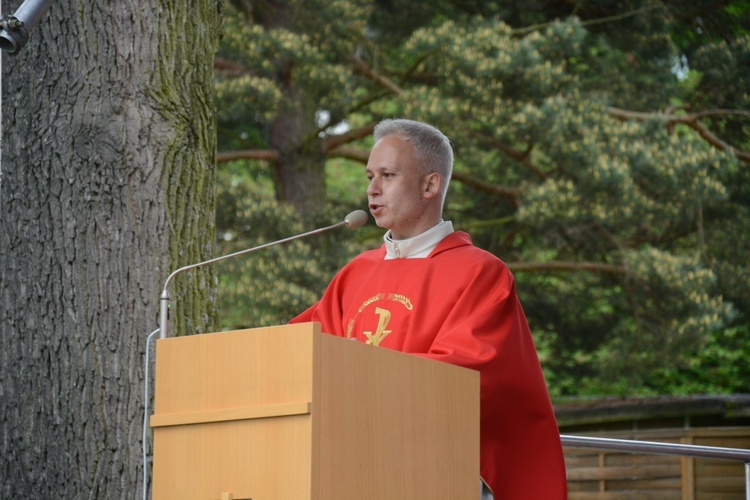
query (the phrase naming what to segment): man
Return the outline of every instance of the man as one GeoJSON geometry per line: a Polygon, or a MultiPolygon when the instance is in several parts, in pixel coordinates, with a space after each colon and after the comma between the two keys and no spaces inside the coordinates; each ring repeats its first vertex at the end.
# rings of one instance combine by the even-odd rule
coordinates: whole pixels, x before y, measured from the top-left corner
{"type": "Polygon", "coordinates": [[[452,171],[453,154],[450,142],[436,127],[408,120],[384,120],[374,129],[375,143],[367,164],[369,209],[378,226],[387,229],[382,247],[359,255],[335,276],[321,300],[291,322],[319,321],[328,333],[478,370],[481,384],[480,461],[482,499],[547,500],[566,498],[566,480],[562,449],[554,414],[528,325],[515,291],[514,279],[505,265],[493,255],[474,246],[466,233],[453,231],[451,222],[442,220],[443,205],[452,171]]]}

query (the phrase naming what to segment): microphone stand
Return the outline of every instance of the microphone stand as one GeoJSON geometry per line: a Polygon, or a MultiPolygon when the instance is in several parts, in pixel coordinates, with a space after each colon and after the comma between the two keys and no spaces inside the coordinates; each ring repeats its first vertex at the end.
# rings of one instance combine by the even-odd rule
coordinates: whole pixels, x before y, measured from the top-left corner
{"type": "Polygon", "coordinates": [[[176,275],[189,270],[223,260],[270,247],[279,244],[284,243],[330,230],[343,226],[352,228],[361,226],[366,222],[368,218],[366,213],[362,209],[349,213],[344,220],[335,224],[283,239],[247,249],[201,262],[185,266],[176,270],[169,275],[164,285],[160,300],[160,315],[159,326],[161,339],[167,338],[169,334],[169,315],[170,299],[168,291],[168,286],[170,282],[176,275]]]}

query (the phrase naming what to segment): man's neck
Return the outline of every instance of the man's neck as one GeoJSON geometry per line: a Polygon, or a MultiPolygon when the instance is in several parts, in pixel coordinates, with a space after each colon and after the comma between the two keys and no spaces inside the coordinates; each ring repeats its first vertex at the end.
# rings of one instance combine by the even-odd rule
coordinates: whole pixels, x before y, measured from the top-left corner
{"type": "Polygon", "coordinates": [[[431,228],[414,237],[402,240],[393,239],[390,229],[384,236],[386,249],[385,260],[404,258],[422,258],[427,257],[432,250],[447,236],[453,232],[452,222],[440,220],[440,222],[431,228]]]}

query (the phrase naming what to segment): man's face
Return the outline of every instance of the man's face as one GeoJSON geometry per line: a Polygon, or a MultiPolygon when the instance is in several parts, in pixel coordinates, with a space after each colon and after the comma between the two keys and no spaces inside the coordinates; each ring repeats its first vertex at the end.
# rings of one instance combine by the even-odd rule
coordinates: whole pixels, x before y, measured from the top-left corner
{"type": "Polygon", "coordinates": [[[429,229],[434,223],[426,213],[429,197],[424,195],[428,192],[428,176],[420,176],[418,165],[414,158],[414,146],[394,135],[389,135],[380,139],[372,149],[366,169],[366,175],[370,181],[367,191],[370,211],[379,227],[390,229],[394,239],[401,240],[415,236],[429,229]]]}

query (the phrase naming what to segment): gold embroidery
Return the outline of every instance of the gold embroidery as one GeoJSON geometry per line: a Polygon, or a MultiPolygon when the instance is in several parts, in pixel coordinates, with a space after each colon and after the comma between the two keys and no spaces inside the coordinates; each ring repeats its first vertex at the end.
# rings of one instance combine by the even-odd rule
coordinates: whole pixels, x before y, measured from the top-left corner
{"type": "Polygon", "coordinates": [[[399,294],[395,294],[391,293],[390,295],[389,293],[388,299],[397,302],[399,302],[405,306],[407,310],[411,310],[414,308],[413,307],[409,298],[403,295],[399,294]]]}
{"type": "Polygon", "coordinates": [[[366,300],[360,307],[358,311],[359,312],[361,313],[367,306],[382,299],[384,295],[383,293],[380,293],[366,300]]]}
{"type": "MultiPolygon", "coordinates": [[[[351,339],[356,337],[358,333],[354,331],[360,315],[363,311],[379,301],[386,300],[401,304],[406,310],[411,311],[414,307],[410,299],[404,295],[392,293],[385,293],[381,292],[365,300],[359,308],[354,316],[349,319],[346,328],[346,338],[351,339]]],[[[375,312],[379,317],[379,323],[376,332],[358,330],[368,339],[365,343],[377,346],[393,331],[386,329],[391,319],[391,312],[386,308],[375,307],[375,312]]]]}
{"type": "Polygon", "coordinates": [[[376,346],[380,344],[385,337],[391,333],[391,331],[386,329],[391,317],[390,311],[376,307],[375,311],[379,316],[379,321],[376,333],[373,336],[372,332],[363,332],[368,339],[367,343],[376,346]]]}

